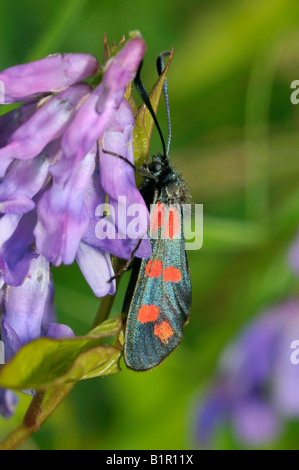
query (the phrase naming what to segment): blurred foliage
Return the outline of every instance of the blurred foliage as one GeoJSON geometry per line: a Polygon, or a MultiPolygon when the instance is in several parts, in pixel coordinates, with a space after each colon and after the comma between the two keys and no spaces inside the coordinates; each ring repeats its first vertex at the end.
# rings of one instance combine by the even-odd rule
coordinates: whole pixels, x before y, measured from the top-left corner
{"type": "MultiPolygon", "coordinates": [[[[148,90],[156,80],[155,59],[161,51],[174,47],[175,52],[168,77],[173,128],[171,158],[176,167],[180,168],[190,186],[194,202],[204,204],[204,243],[201,251],[190,251],[189,256],[194,295],[190,323],[186,328],[182,344],[161,366],[147,373],[135,373],[126,369],[122,362],[122,371],[116,375],[79,383],[67,399],[38,433],[25,444],[26,449],[197,449],[192,419],[202,393],[208,385],[223,347],[252,318],[270,304],[299,292],[299,283],[290,272],[286,263],[286,252],[297,231],[299,214],[299,169],[298,148],[299,108],[290,103],[290,83],[299,77],[298,45],[299,5],[298,0],[219,0],[212,2],[205,0],[155,0],[151,2],[92,0],[40,0],[2,0],[0,20],[0,69],[56,52],[85,52],[95,54],[103,61],[102,37],[105,31],[110,41],[119,39],[131,30],[140,29],[147,43],[143,75],[148,90]]],[[[85,334],[91,327],[98,305],[78,269],[74,266],[54,269],[59,321],[70,325],[78,335],[85,334]]],[[[299,422],[288,423],[280,441],[273,444],[273,448],[298,449],[299,422]]],[[[232,436],[230,429],[221,429],[217,435],[215,449],[243,448],[232,436]]],[[[1,419],[0,433],[2,437],[20,421],[28,402],[28,396],[22,396],[17,416],[7,422],[1,419]]],[[[128,276],[124,275],[113,308],[114,316],[120,312],[128,276]]],[[[167,129],[164,108],[160,106],[158,116],[163,129],[167,129]]],[[[159,138],[154,134],[151,147],[152,152],[160,150],[159,138]]]]}

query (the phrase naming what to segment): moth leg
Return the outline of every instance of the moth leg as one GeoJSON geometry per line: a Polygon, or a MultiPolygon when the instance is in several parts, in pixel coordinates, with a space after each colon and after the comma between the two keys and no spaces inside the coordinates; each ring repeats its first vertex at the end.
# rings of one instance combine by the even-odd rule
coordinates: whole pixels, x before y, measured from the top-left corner
{"type": "Polygon", "coordinates": [[[159,192],[160,191],[156,188],[154,192],[154,195],[152,204],[156,204],[158,198],[159,192]]]}
{"type": "Polygon", "coordinates": [[[133,250],[130,257],[126,262],[122,268],[112,277],[108,280],[109,283],[118,278],[128,270],[135,257],[135,254],[139,248],[143,239],[141,237],[138,242],[136,246],[133,250]]]}
{"type": "Polygon", "coordinates": [[[125,157],[114,152],[103,149],[102,148],[103,153],[109,154],[113,156],[117,157],[129,164],[135,171],[144,177],[152,179],[156,181],[157,183],[158,179],[158,178],[152,174],[149,170],[145,168],[141,168],[137,167],[132,163],[125,157]]]}

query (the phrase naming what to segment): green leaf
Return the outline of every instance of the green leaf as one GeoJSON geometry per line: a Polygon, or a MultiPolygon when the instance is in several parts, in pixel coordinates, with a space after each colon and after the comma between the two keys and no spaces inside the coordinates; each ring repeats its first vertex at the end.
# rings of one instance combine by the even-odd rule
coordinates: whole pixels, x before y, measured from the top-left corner
{"type": "MultiPolygon", "coordinates": [[[[149,151],[150,143],[154,125],[153,119],[146,105],[143,103],[139,109],[135,117],[135,125],[133,133],[133,142],[135,162],[136,166],[140,166],[147,161],[149,151]]],[[[149,96],[154,112],[157,113],[158,108],[165,80],[167,76],[170,64],[173,58],[174,50],[172,49],[167,63],[163,72],[155,84],[149,96]]]]}
{"type": "MultiPolygon", "coordinates": [[[[116,374],[120,371],[119,362],[122,352],[122,350],[117,347],[111,346],[107,347],[106,353],[105,357],[102,351],[104,347],[102,345],[101,350],[101,363],[98,362],[96,367],[92,371],[87,373],[83,376],[82,376],[81,380],[84,380],[101,376],[116,374]],[[104,361],[102,356],[106,359],[104,361]]],[[[88,352],[91,357],[91,353],[97,355],[98,351],[94,350],[88,352]]],[[[86,359],[90,360],[93,358],[89,357],[86,359]]],[[[99,348],[94,348],[97,349],[99,348]]]]}
{"type": "Polygon", "coordinates": [[[121,345],[118,340],[111,346],[102,344],[103,339],[120,334],[122,327],[122,317],[118,316],[110,319],[95,328],[85,336],[63,339],[39,338],[23,346],[13,359],[2,367],[0,371],[0,387],[8,388],[16,390],[23,389],[44,389],[88,378],[116,373],[120,370],[118,363],[122,353],[121,345]]]}

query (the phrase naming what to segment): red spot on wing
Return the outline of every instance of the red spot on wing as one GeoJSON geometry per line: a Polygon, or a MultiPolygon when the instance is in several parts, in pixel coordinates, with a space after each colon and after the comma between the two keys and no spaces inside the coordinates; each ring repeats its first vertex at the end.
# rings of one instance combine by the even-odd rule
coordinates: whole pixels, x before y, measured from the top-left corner
{"type": "Polygon", "coordinates": [[[151,216],[151,233],[153,236],[162,225],[167,211],[167,207],[161,202],[160,201],[156,204],[155,205],[154,210],[151,216]]]}
{"type": "Polygon", "coordinates": [[[163,278],[165,282],[177,282],[181,280],[182,276],[180,270],[174,267],[166,267],[163,273],[163,278]]]}
{"type": "Polygon", "coordinates": [[[168,214],[168,218],[164,233],[165,238],[171,239],[173,238],[180,232],[181,228],[180,217],[176,208],[172,207],[169,210],[168,214]]]}
{"type": "Polygon", "coordinates": [[[146,265],[145,270],[145,275],[150,277],[151,278],[156,278],[161,276],[162,274],[163,269],[163,265],[161,261],[159,260],[149,260],[146,265]]]}
{"type": "Polygon", "coordinates": [[[137,319],[140,323],[146,323],[156,321],[158,318],[159,312],[159,308],[154,305],[144,305],[140,308],[137,319]]]}
{"type": "Polygon", "coordinates": [[[163,323],[157,324],[155,325],[154,330],[154,334],[165,344],[167,343],[169,339],[173,336],[174,333],[172,328],[168,322],[166,321],[161,322],[163,323]]]}

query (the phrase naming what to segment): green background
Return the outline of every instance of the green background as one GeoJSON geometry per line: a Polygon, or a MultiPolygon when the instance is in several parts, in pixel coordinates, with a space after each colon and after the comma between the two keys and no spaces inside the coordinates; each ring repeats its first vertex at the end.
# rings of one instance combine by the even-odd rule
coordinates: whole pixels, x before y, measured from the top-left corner
{"type": "MultiPolygon", "coordinates": [[[[94,54],[103,62],[103,33],[112,41],[134,29],[140,30],[147,44],[143,73],[144,82],[149,90],[156,79],[155,60],[161,51],[174,47],[175,53],[168,77],[173,130],[171,160],[182,172],[190,187],[194,202],[204,204],[204,242],[201,250],[189,252],[193,289],[193,299],[190,324],[186,327],[182,344],[161,366],[147,373],[135,373],[126,369],[123,363],[119,375],[78,383],[67,399],[36,435],[29,439],[23,447],[30,449],[198,449],[194,431],[194,415],[204,391],[211,381],[221,350],[247,323],[270,305],[299,291],[298,281],[289,271],[285,255],[298,229],[299,203],[298,176],[299,108],[290,103],[291,82],[299,78],[299,0],[189,0],[115,1],[81,0],[1,0],[0,23],[0,69],[59,52],[84,52],[94,54]]],[[[98,304],[78,268],[61,266],[54,271],[59,322],[69,324],[77,334],[84,334],[90,329],[98,304]]],[[[292,449],[298,448],[299,420],[287,423],[279,440],[265,447],[292,449]]],[[[245,449],[227,426],[218,429],[212,445],[215,449],[245,449]]],[[[30,398],[23,395],[16,416],[10,421],[0,420],[0,438],[4,436],[20,422],[30,398]]],[[[127,279],[124,275],[112,313],[120,313],[127,279]]],[[[166,132],[165,109],[161,105],[158,118],[166,132]]],[[[160,151],[160,142],[154,134],[151,151],[160,151]]]]}

